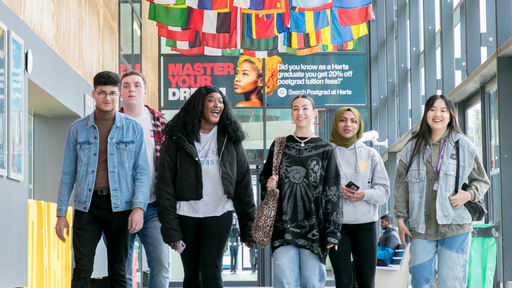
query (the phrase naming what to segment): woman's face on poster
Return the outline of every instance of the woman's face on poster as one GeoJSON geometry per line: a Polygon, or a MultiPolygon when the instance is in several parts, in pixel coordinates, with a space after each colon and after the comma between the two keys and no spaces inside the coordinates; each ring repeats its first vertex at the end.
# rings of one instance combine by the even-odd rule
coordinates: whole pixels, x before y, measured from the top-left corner
{"type": "Polygon", "coordinates": [[[240,64],[237,68],[234,83],[234,89],[235,93],[240,94],[249,93],[254,91],[263,85],[263,81],[262,78],[258,78],[258,73],[257,69],[254,64],[246,61],[240,64]]]}

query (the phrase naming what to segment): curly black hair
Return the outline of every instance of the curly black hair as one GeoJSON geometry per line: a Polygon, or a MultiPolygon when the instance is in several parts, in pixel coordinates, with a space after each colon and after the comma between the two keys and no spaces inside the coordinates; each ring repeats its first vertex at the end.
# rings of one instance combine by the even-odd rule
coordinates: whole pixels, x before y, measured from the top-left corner
{"type": "Polygon", "coordinates": [[[238,143],[244,140],[246,136],[240,124],[234,115],[229,101],[219,88],[212,86],[202,86],[197,89],[189,98],[175,116],[166,124],[164,132],[166,137],[170,137],[172,135],[182,135],[187,141],[192,143],[201,141],[199,133],[203,116],[204,103],[206,96],[212,93],[219,93],[223,100],[224,108],[218,123],[217,124],[219,130],[227,134],[231,141],[238,143]]]}

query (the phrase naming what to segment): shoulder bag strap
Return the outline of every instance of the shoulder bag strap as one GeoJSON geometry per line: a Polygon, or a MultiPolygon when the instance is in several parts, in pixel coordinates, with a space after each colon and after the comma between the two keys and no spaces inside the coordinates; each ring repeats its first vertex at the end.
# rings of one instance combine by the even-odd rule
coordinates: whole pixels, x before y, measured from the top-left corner
{"type": "Polygon", "coordinates": [[[286,137],[276,137],[275,142],[274,150],[273,161],[272,175],[278,175],[280,162],[281,162],[281,159],[284,147],[286,143],[286,137]]]}
{"type": "Polygon", "coordinates": [[[456,157],[456,172],[455,185],[455,189],[454,194],[457,194],[459,189],[458,190],[459,182],[459,174],[460,170],[459,159],[459,140],[458,140],[456,141],[455,142],[456,157]]]}

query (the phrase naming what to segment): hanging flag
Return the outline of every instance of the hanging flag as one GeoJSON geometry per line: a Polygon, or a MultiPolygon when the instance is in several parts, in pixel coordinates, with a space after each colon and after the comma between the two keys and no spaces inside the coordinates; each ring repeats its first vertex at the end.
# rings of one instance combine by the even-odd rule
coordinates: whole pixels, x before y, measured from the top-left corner
{"type": "Polygon", "coordinates": [[[307,11],[324,10],[332,8],[333,6],[332,0],[291,0],[290,2],[291,10],[300,11],[307,11]]]}
{"type": "Polygon", "coordinates": [[[282,13],[262,14],[243,13],[243,17],[247,19],[246,20],[247,25],[245,27],[246,33],[246,37],[253,38],[268,38],[273,37],[286,31],[287,29],[283,24],[283,18],[282,13]]]}
{"type": "MultiPolygon", "coordinates": [[[[273,13],[280,13],[287,12],[288,4],[288,0],[250,0],[247,8],[242,8],[241,12],[246,13],[255,13],[259,14],[264,13],[262,14],[273,13]]],[[[240,4],[246,6],[246,3],[233,4],[241,8],[240,4]]],[[[236,3],[241,1],[234,0],[236,3]]]]}
{"type": "Polygon", "coordinates": [[[316,31],[308,33],[304,33],[288,32],[284,34],[284,45],[290,48],[300,48],[298,49],[306,48],[310,48],[322,44],[331,45],[331,30],[330,26],[326,27],[326,28],[316,31]]]}
{"type": "Polygon", "coordinates": [[[329,18],[326,10],[322,11],[303,11],[305,12],[290,11],[290,24],[289,29],[291,32],[304,33],[308,33],[323,29],[329,25],[329,18]]]}
{"type": "Polygon", "coordinates": [[[344,42],[346,42],[354,40],[353,36],[353,32],[351,26],[344,26],[340,25],[338,15],[336,8],[334,8],[330,10],[331,36],[331,44],[336,45],[343,45],[344,42]]]}
{"type": "Polygon", "coordinates": [[[225,10],[227,11],[236,8],[231,5],[230,6],[230,1],[232,2],[233,0],[186,0],[186,5],[192,8],[198,9],[209,10],[214,10],[216,11],[221,10],[225,10]]]}
{"type": "Polygon", "coordinates": [[[358,8],[351,9],[339,8],[333,8],[337,10],[340,25],[345,26],[349,26],[356,25],[360,24],[369,20],[373,20],[374,19],[372,11],[372,5],[371,4],[358,8]]]}
{"type": "Polygon", "coordinates": [[[201,42],[204,46],[221,49],[236,49],[240,48],[237,39],[238,30],[234,30],[230,33],[202,33],[201,42]]]}
{"type": "Polygon", "coordinates": [[[186,49],[197,48],[202,46],[201,43],[201,37],[200,33],[197,33],[192,41],[179,41],[170,39],[166,39],[166,46],[173,48],[186,49]]]}
{"type": "Polygon", "coordinates": [[[345,50],[350,50],[357,49],[357,42],[358,42],[356,38],[355,40],[343,43],[342,49],[345,50]]]}
{"type": "Polygon", "coordinates": [[[168,26],[161,24],[157,23],[158,32],[158,36],[165,38],[170,39],[181,41],[189,41],[193,40],[195,32],[196,33],[200,33],[199,31],[187,28],[176,27],[168,26]]]}
{"type": "Polygon", "coordinates": [[[356,25],[351,26],[352,33],[354,40],[364,35],[368,34],[368,31],[366,22],[363,22],[362,24],[356,25]]]}
{"type": "Polygon", "coordinates": [[[243,50],[244,55],[259,58],[267,58],[271,56],[274,56],[279,54],[279,50],[277,49],[273,49],[265,51],[258,51],[246,49],[243,50]]]}
{"type": "Polygon", "coordinates": [[[286,50],[287,53],[290,54],[301,56],[307,55],[319,52],[320,50],[319,45],[316,46],[308,48],[293,48],[287,47],[286,50]]]}
{"type": "Polygon", "coordinates": [[[213,56],[240,56],[240,49],[219,49],[206,46],[204,48],[204,55],[213,56]]]}
{"type": "Polygon", "coordinates": [[[339,47],[339,45],[329,45],[323,44],[318,46],[321,47],[321,51],[327,52],[334,51],[338,51],[339,47]]]}
{"type": "Polygon", "coordinates": [[[203,32],[212,33],[229,33],[236,30],[237,15],[236,11],[223,12],[219,12],[207,10],[189,8],[193,10],[192,11],[191,16],[187,20],[187,27],[196,30],[203,32]]]}
{"type": "Polygon", "coordinates": [[[182,5],[186,4],[185,0],[148,0],[146,1],[151,2],[155,4],[172,5],[182,5]]]}
{"type": "Polygon", "coordinates": [[[373,2],[370,0],[333,0],[333,3],[334,7],[349,9],[359,8],[370,4],[373,2]]]}
{"type": "Polygon", "coordinates": [[[180,27],[184,27],[186,23],[187,15],[187,10],[193,8],[189,8],[185,5],[175,5],[173,6],[156,4],[154,3],[150,3],[149,11],[148,15],[148,19],[167,26],[180,27]]]}
{"type": "MultiPolygon", "coordinates": [[[[242,29],[241,44],[241,48],[250,50],[263,51],[278,49],[278,36],[267,38],[260,38],[262,39],[255,38],[251,38],[247,37],[247,31],[244,29],[242,29]]],[[[246,17],[242,17],[242,27],[247,27],[247,21],[246,17]]]]}

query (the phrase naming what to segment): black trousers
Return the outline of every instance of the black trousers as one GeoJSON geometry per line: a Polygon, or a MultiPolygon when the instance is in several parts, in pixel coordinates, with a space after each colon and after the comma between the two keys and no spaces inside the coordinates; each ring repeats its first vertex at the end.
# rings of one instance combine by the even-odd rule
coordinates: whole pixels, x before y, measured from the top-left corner
{"type": "Polygon", "coordinates": [[[178,215],[179,220],[184,242],[186,246],[185,250],[181,253],[181,258],[183,266],[184,272],[183,288],[218,288],[223,287],[222,278],[222,262],[225,249],[232,223],[232,211],[229,211],[219,216],[199,218],[178,215]]]}
{"type": "Polygon", "coordinates": [[[103,232],[106,238],[108,262],[108,271],[109,287],[126,287],[126,266],[128,247],[129,234],[128,227],[128,220],[131,210],[116,212],[112,212],[110,195],[98,195],[94,194],[91,201],[90,210],[86,212],[75,210],[73,225],[73,246],[75,266],[73,272],[71,287],[75,288],[86,288],[90,287],[90,280],[93,270],[95,253],[97,245],[103,232]]]}
{"type": "Polygon", "coordinates": [[[376,222],[371,222],[362,224],[343,224],[341,230],[341,237],[337,250],[330,248],[329,255],[335,276],[336,288],[351,288],[353,280],[353,272],[351,262],[351,255],[352,253],[354,263],[355,275],[358,288],[372,288],[375,284],[377,241],[377,237],[376,222]]]}

